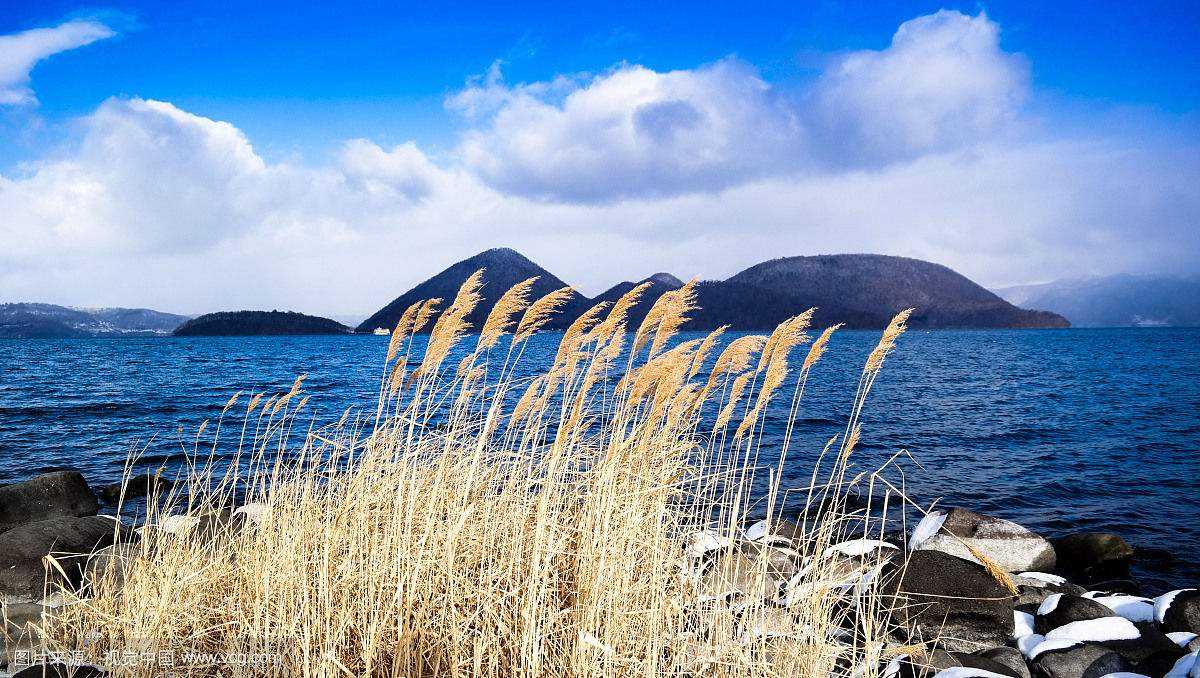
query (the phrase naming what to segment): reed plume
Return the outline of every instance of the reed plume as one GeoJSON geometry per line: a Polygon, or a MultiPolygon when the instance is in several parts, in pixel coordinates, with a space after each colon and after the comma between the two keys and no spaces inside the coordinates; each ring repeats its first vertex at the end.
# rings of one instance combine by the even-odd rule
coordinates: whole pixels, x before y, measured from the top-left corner
{"type": "Polygon", "coordinates": [[[538,277],[534,276],[516,284],[505,292],[493,307],[486,319],[481,330],[478,345],[481,349],[491,348],[512,327],[514,315],[525,311],[529,307],[531,290],[538,277]]]}
{"type": "Polygon", "coordinates": [[[573,288],[567,286],[548,293],[530,305],[522,317],[514,336],[514,342],[519,342],[527,339],[538,331],[574,296],[575,292],[573,288]]]}

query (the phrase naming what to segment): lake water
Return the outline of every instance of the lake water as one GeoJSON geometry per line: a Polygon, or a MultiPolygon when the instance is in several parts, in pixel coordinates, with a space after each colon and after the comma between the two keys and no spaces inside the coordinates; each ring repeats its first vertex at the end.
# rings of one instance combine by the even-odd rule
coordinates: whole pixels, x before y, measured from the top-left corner
{"type": "MultiPolygon", "coordinates": [[[[1145,552],[1137,572],[1149,589],[1200,582],[1200,329],[1156,329],[908,332],[888,362],[867,406],[858,463],[870,470],[898,450],[907,449],[915,459],[904,464],[908,491],[923,502],[936,500],[1017,521],[1050,536],[1078,530],[1114,530],[1145,552]]],[[[130,448],[146,446],[145,466],[152,467],[177,454],[203,419],[216,417],[231,394],[239,390],[286,390],[298,373],[308,373],[305,387],[318,423],[336,420],[349,405],[372,411],[387,337],[333,336],[280,338],[0,340],[0,482],[13,482],[58,465],[80,468],[94,485],[116,481],[130,448]]],[[[873,332],[840,332],[812,376],[797,422],[797,439],[783,478],[792,485],[807,484],[811,460],[827,439],[842,430],[861,364],[879,336],[873,332]]],[[[785,397],[767,419],[767,433],[779,434],[787,420],[785,397]]],[[[557,344],[557,335],[536,336],[530,366],[557,344]]]]}

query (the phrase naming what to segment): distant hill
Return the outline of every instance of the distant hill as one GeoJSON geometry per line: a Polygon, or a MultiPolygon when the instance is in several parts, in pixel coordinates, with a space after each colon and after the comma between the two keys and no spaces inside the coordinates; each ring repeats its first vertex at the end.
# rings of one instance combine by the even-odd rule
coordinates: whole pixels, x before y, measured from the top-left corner
{"type": "Polygon", "coordinates": [[[1039,328],[1068,326],[1068,322],[1056,314],[1018,308],[948,267],[916,259],[872,254],[840,254],[780,258],[755,265],[723,281],[706,282],[698,287],[698,309],[688,329],[709,329],[726,323],[743,330],[772,328],[784,319],[813,306],[818,309],[813,323],[820,326],[843,322],[850,328],[882,328],[894,314],[905,308],[915,308],[908,324],[914,327],[941,328],[1039,328]]]}
{"type": "Polygon", "coordinates": [[[342,334],[352,332],[350,328],[327,318],[312,316],[290,311],[284,312],[274,311],[242,311],[210,313],[200,316],[185,323],[174,331],[175,336],[234,336],[342,334]]]}
{"type": "MultiPolygon", "coordinates": [[[[450,303],[464,280],[479,269],[485,269],[484,286],[481,292],[483,299],[467,320],[477,331],[501,294],[517,283],[534,276],[540,276],[532,290],[532,299],[568,285],[563,281],[514,250],[506,248],[488,250],[453,265],[396,298],[359,325],[356,331],[369,333],[377,328],[393,329],[401,315],[414,302],[432,298],[442,298],[442,310],[450,303]]],[[[549,327],[561,327],[588,308],[588,299],[576,292],[549,327]]]]}
{"type": "Polygon", "coordinates": [[[39,337],[138,336],[167,336],[177,327],[188,320],[188,316],[160,312],[146,309],[112,308],[76,308],[40,303],[0,303],[0,337],[20,338],[39,337]]]}
{"type": "Polygon", "coordinates": [[[647,282],[651,284],[642,295],[638,304],[630,312],[628,316],[629,327],[637,327],[642,321],[652,305],[663,293],[680,288],[684,283],[673,275],[660,272],[638,282],[625,281],[617,284],[590,300],[589,306],[604,302],[611,304],[638,285],[647,282]]]}
{"type": "Polygon", "coordinates": [[[1200,326],[1200,278],[1139,275],[1117,275],[1105,277],[1061,280],[1049,283],[1010,287],[996,290],[997,294],[1015,304],[1048,309],[1064,316],[1075,326],[1092,327],[1159,326],[1200,326]]]}
{"type": "MultiPolygon", "coordinates": [[[[914,259],[870,254],[847,254],[780,258],[753,266],[724,281],[707,281],[697,284],[698,308],[685,329],[710,329],[727,323],[737,330],[770,329],[784,319],[814,306],[818,307],[817,325],[842,322],[853,328],[882,328],[899,309],[916,308],[909,323],[915,327],[942,328],[1037,328],[1070,326],[1064,318],[1053,313],[1020,309],[945,266],[914,259]]],[[[512,249],[492,249],[458,263],[398,297],[358,327],[360,333],[394,326],[403,310],[418,300],[439,296],[448,303],[466,277],[480,268],[486,268],[484,301],[470,319],[477,329],[499,295],[514,283],[534,275],[541,276],[535,294],[543,294],[566,284],[512,249]]],[[[590,300],[578,294],[550,327],[559,329],[597,302],[615,300],[638,283],[623,281],[590,300]]],[[[660,273],[645,279],[652,284],[631,316],[631,327],[638,324],[654,301],[666,291],[680,287],[683,282],[669,274],[660,273]]]]}

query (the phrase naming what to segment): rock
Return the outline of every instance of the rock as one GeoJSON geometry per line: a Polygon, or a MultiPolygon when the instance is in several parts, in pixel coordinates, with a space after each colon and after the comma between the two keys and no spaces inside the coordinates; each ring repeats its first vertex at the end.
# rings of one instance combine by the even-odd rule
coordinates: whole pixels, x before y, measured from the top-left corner
{"type": "Polygon", "coordinates": [[[49,664],[30,666],[14,674],[11,678],[104,678],[109,675],[99,667],[88,665],[75,667],[57,662],[49,664]]]}
{"type": "Polygon", "coordinates": [[[244,526],[251,519],[245,514],[235,514],[228,509],[219,509],[196,515],[170,515],[162,517],[157,524],[144,526],[142,530],[155,530],[178,537],[207,541],[222,533],[244,526]]]}
{"type": "Polygon", "coordinates": [[[1018,678],[1031,678],[1030,670],[1023,655],[1018,649],[1010,647],[998,647],[976,653],[979,656],[988,659],[1007,668],[1010,674],[1018,678]]]}
{"type": "Polygon", "coordinates": [[[791,541],[797,541],[802,539],[804,535],[803,527],[791,521],[780,518],[759,520],[745,530],[744,537],[750,541],[757,541],[770,540],[773,536],[791,541]]]}
{"type": "Polygon", "coordinates": [[[1155,599],[1154,604],[1155,620],[1161,624],[1163,630],[1169,632],[1187,632],[1200,634],[1200,590],[1194,589],[1183,589],[1164,594],[1155,599]]]}
{"type": "Polygon", "coordinates": [[[898,574],[888,578],[880,588],[886,606],[894,610],[892,620],[902,628],[911,628],[911,637],[920,640],[941,639],[941,646],[948,650],[973,651],[1003,645],[1011,638],[1014,626],[1012,597],[1009,591],[995,580],[981,565],[939,551],[921,550],[911,553],[907,563],[898,574]]]}
{"type": "Polygon", "coordinates": [[[0,602],[35,602],[42,601],[47,573],[42,558],[48,554],[57,554],[56,559],[67,575],[65,583],[56,569],[50,568],[50,579],[74,587],[79,585],[87,555],[114,543],[118,527],[114,521],[98,516],[85,517],[62,517],[25,524],[0,535],[0,602]]]}
{"type": "Polygon", "coordinates": [[[1151,671],[1151,675],[1162,675],[1173,665],[1176,660],[1186,652],[1167,636],[1154,624],[1150,622],[1134,623],[1140,635],[1137,639],[1112,641],[1101,643],[1120,654],[1129,661],[1139,667],[1152,666],[1160,666],[1160,670],[1151,671]]]}
{"type": "Polygon", "coordinates": [[[932,678],[939,675],[956,675],[962,678],[969,676],[985,676],[994,675],[1012,678],[1028,678],[1028,670],[1023,674],[1015,671],[1006,665],[991,658],[976,654],[935,649],[922,657],[908,657],[899,661],[897,665],[898,670],[897,675],[901,678],[932,678]],[[970,671],[958,671],[954,669],[970,669],[970,671]]]}
{"type": "Polygon", "coordinates": [[[1063,572],[1090,582],[1128,578],[1130,564],[1134,551],[1120,536],[1109,533],[1089,533],[1074,533],[1055,541],[1054,545],[1058,558],[1058,568],[1063,572]]]}
{"type": "Polygon", "coordinates": [[[53,518],[91,516],[96,514],[99,508],[97,500],[82,475],[76,471],[59,471],[38,476],[25,482],[0,487],[0,533],[6,532],[20,525],[53,518]]]}
{"type": "Polygon", "coordinates": [[[1068,594],[1053,594],[1045,599],[1034,615],[1034,629],[1036,633],[1046,635],[1051,631],[1070,623],[1086,620],[1103,618],[1111,616],[1113,612],[1103,604],[1090,599],[1068,594]]]}
{"type": "Polygon", "coordinates": [[[1045,650],[1038,654],[1029,662],[1032,673],[1040,678],[1101,678],[1110,674],[1130,671],[1132,667],[1129,662],[1111,649],[1095,644],[1086,643],[1045,650]]]}
{"type": "Polygon", "coordinates": [[[771,573],[769,567],[756,564],[757,559],[752,552],[748,558],[746,551],[736,548],[720,551],[703,575],[701,581],[701,590],[704,595],[714,597],[724,597],[737,592],[755,601],[775,597],[782,582],[781,578],[771,573]]]}
{"type": "Polygon", "coordinates": [[[1193,652],[1179,658],[1173,666],[1164,676],[1164,678],[1194,678],[1200,674],[1200,652],[1193,652]]]}
{"type": "Polygon", "coordinates": [[[1178,646],[1188,651],[1200,650],[1200,634],[1189,632],[1169,632],[1165,634],[1178,646]]]}
{"type": "Polygon", "coordinates": [[[760,543],[744,543],[739,546],[739,550],[754,563],[765,559],[768,574],[782,581],[790,579],[798,569],[799,554],[794,550],[781,547],[764,545],[760,543]]]}
{"type": "Polygon", "coordinates": [[[110,506],[116,506],[122,499],[126,501],[147,496],[156,493],[163,496],[174,487],[174,483],[164,479],[156,474],[146,473],[129,478],[123,482],[106,485],[99,488],[97,493],[101,501],[110,506]]]}
{"type": "Polygon", "coordinates": [[[54,615],[56,608],[49,607],[38,603],[12,603],[3,606],[0,628],[3,634],[10,635],[19,634],[29,626],[41,626],[43,614],[54,615]]]}
{"type": "Polygon", "coordinates": [[[83,583],[90,586],[107,578],[111,581],[112,586],[118,588],[123,585],[127,570],[142,553],[142,545],[127,542],[114,544],[103,548],[92,554],[88,559],[85,566],[83,583]]]}
{"type": "Polygon", "coordinates": [[[1033,572],[1026,572],[1012,576],[1019,591],[1013,605],[1018,609],[1033,614],[1049,595],[1058,594],[1083,595],[1087,590],[1070,583],[1060,577],[1033,572]]]}
{"type": "Polygon", "coordinates": [[[747,643],[759,638],[767,638],[787,636],[794,636],[799,632],[792,614],[784,608],[772,605],[754,605],[743,611],[739,620],[740,637],[747,643]]]}
{"type": "Polygon", "coordinates": [[[941,517],[941,525],[926,538],[920,538],[939,519],[934,512],[919,524],[910,543],[916,543],[915,549],[940,551],[968,560],[976,560],[963,542],[968,544],[1008,572],[1017,572],[1035,570],[1053,570],[1057,564],[1055,550],[1049,541],[1017,523],[976,513],[962,508],[952,508],[941,517]]]}

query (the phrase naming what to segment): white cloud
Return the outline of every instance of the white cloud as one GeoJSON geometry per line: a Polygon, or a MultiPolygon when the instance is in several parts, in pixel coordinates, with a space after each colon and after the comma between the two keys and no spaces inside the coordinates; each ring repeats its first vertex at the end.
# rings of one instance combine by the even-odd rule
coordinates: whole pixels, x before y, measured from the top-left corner
{"type": "Polygon", "coordinates": [[[110,28],[100,22],[81,20],[67,21],[53,28],[38,28],[11,35],[0,36],[0,105],[26,105],[36,103],[36,98],[29,84],[31,71],[38,62],[55,54],[84,46],[100,40],[112,37],[117,34],[110,28]]]}
{"type": "Polygon", "coordinates": [[[492,246],[513,246],[588,293],[662,269],[687,277],[724,277],[766,258],[795,254],[872,251],[920,257],[944,263],[988,285],[1097,273],[1196,270],[1200,262],[1199,142],[1144,133],[1123,137],[1111,127],[1098,136],[1069,139],[1006,134],[1025,81],[998,76],[978,78],[985,86],[956,86],[935,106],[926,100],[940,90],[913,74],[907,94],[919,115],[879,110],[853,118],[857,100],[844,92],[886,92],[905,65],[920,72],[929,53],[959,55],[934,70],[961,75],[936,82],[966,82],[979,53],[999,54],[986,18],[939,15],[905,24],[889,49],[844,57],[812,90],[826,97],[822,111],[842,109],[856,140],[872,136],[862,119],[883,126],[896,141],[839,162],[821,156],[831,142],[806,140],[820,119],[785,99],[748,66],[735,60],[665,74],[626,64],[601,75],[509,87],[496,71],[450,103],[477,121],[455,158],[438,162],[412,142],[385,148],[364,139],[349,140],[326,163],[268,162],[237,127],[184,111],[166,102],[113,98],[82,120],[80,141],[0,181],[0,298],[91,305],[142,305],[192,313],[235,307],[286,308],[322,313],[369,312],[450,263],[492,246]],[[980,102],[1004,102],[997,117],[968,115],[980,102]],[[840,69],[853,61],[858,85],[850,88],[840,69]],[[910,53],[926,38],[933,46],[910,53]],[[926,134],[941,125],[948,136],[926,134]]]}
{"type": "Polygon", "coordinates": [[[823,75],[807,101],[812,127],[820,137],[820,147],[833,160],[867,163],[889,162],[962,147],[991,139],[1015,120],[1028,88],[1027,66],[1021,57],[1003,52],[999,45],[999,26],[982,14],[972,17],[943,9],[934,14],[910,20],[900,26],[887,50],[855,52],[839,60],[823,75]]]}
{"type": "Polygon", "coordinates": [[[624,65],[584,81],[564,80],[505,88],[495,73],[452,98],[450,106],[476,113],[491,110],[484,127],[467,132],[458,151],[464,164],[491,185],[503,191],[541,199],[600,203],[621,198],[673,195],[694,191],[717,190],[773,173],[792,170],[799,157],[803,134],[794,112],[751,67],[733,58],[695,69],[659,73],[638,65],[624,65]]]}
{"type": "Polygon", "coordinates": [[[502,190],[541,199],[597,203],[634,197],[666,196],[724,189],[764,177],[822,172],[833,166],[875,166],[992,141],[1015,119],[1028,85],[1024,60],[999,48],[999,27],[982,14],[973,17],[945,10],[901,24],[887,50],[855,52],[836,60],[810,90],[789,97],[762,79],[752,67],[733,57],[691,70],[659,72],[627,63],[598,76],[505,86],[498,64],[447,100],[447,106],[485,124],[465,134],[460,150],[464,163],[490,184],[502,190]]]}

